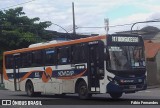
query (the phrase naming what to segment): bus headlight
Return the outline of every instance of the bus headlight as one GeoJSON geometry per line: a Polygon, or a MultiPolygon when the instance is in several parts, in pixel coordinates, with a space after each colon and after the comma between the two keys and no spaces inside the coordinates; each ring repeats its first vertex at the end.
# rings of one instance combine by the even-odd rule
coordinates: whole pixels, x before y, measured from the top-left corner
{"type": "Polygon", "coordinates": [[[138,82],[141,83],[142,81],[142,79],[138,79],[138,82]]]}

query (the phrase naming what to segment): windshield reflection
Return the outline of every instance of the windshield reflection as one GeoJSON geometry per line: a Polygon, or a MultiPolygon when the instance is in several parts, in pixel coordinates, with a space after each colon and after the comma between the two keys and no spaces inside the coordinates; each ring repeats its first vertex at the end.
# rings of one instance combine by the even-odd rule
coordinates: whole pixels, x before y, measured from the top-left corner
{"type": "Polygon", "coordinates": [[[108,65],[108,68],[114,70],[128,70],[132,68],[144,68],[145,66],[145,60],[143,48],[142,46],[109,46],[108,48],[110,61],[108,65]]]}

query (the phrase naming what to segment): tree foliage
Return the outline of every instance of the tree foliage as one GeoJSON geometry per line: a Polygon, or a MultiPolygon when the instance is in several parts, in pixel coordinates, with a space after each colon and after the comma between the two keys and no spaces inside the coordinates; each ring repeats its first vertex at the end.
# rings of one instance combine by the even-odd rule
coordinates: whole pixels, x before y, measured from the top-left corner
{"type": "Polygon", "coordinates": [[[31,44],[34,43],[39,42],[45,39],[48,39],[43,36],[45,32],[45,28],[49,27],[51,24],[51,22],[50,21],[40,22],[40,18],[37,17],[33,18],[29,18],[27,15],[26,17],[22,7],[18,7],[18,8],[1,11],[0,12],[0,63],[2,63],[2,53],[5,51],[17,49],[27,47],[31,44]]]}

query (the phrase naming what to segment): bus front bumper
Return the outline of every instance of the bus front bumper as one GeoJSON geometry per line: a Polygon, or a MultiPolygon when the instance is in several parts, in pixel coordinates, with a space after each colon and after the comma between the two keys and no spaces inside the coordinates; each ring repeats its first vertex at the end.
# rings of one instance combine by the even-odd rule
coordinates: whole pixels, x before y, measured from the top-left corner
{"type": "Polygon", "coordinates": [[[107,88],[107,93],[117,92],[126,93],[135,93],[137,91],[146,90],[147,88],[147,84],[143,84],[129,85],[118,85],[112,82],[108,82],[110,83],[108,84],[106,90],[107,88]]]}

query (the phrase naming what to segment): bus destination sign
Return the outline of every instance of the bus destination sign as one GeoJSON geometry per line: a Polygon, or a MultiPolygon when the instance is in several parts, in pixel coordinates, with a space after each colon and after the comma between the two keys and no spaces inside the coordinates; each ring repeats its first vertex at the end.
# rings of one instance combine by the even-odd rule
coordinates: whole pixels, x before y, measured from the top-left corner
{"type": "Polygon", "coordinates": [[[112,39],[113,42],[135,42],[133,43],[138,42],[139,42],[138,37],[125,37],[113,36],[112,39]]]}

